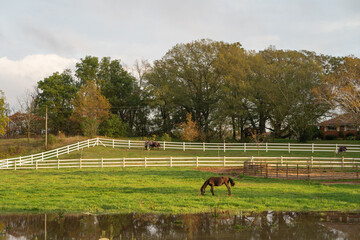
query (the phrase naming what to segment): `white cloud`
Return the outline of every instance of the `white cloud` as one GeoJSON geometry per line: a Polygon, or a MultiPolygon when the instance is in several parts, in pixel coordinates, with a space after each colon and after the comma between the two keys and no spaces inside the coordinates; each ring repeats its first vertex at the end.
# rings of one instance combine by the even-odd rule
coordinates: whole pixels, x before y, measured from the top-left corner
{"type": "Polygon", "coordinates": [[[17,97],[22,96],[26,89],[31,90],[35,85],[36,87],[37,82],[41,80],[55,72],[61,72],[67,68],[74,68],[75,64],[78,60],[74,58],[64,58],[57,55],[30,55],[20,60],[16,61],[11,60],[6,57],[0,58],[0,89],[4,92],[8,102],[10,103],[10,107],[15,107],[17,97]]]}

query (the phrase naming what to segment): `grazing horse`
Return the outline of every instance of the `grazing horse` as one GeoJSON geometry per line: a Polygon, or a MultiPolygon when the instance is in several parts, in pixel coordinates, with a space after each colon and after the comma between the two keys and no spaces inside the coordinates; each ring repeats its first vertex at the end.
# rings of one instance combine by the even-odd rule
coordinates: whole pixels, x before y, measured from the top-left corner
{"type": "Polygon", "coordinates": [[[231,178],[227,177],[211,177],[207,180],[206,180],[200,190],[201,190],[201,194],[204,195],[205,193],[205,189],[209,184],[211,187],[211,191],[213,196],[214,194],[214,186],[220,186],[224,184],[225,184],[226,188],[227,186],[228,192],[229,197],[231,194],[229,183],[229,181],[232,187],[233,185],[234,187],[235,183],[231,178]]]}
{"type": "Polygon", "coordinates": [[[145,141],[145,150],[149,150],[155,148],[155,147],[158,148],[160,147],[160,144],[158,142],[154,141],[145,141]]]}

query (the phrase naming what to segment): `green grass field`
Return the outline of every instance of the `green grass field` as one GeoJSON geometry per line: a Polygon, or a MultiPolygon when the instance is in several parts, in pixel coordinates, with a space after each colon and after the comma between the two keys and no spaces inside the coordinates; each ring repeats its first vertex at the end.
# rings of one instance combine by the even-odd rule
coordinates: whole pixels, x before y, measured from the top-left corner
{"type": "Polygon", "coordinates": [[[291,211],[360,211],[360,190],[359,185],[344,185],[338,184],[326,186],[315,182],[283,180],[246,177],[235,179],[236,185],[232,189],[232,195],[227,197],[227,190],[225,186],[215,187],[215,196],[212,196],[208,187],[205,196],[200,196],[200,187],[207,178],[216,174],[208,172],[202,172],[192,168],[119,168],[99,169],[88,169],[44,170],[2,171],[0,177],[0,213],[53,212],[80,213],[126,213],[130,212],[147,213],[187,213],[225,211],[236,212],[241,211],[262,211],[266,210],[291,211]]]}

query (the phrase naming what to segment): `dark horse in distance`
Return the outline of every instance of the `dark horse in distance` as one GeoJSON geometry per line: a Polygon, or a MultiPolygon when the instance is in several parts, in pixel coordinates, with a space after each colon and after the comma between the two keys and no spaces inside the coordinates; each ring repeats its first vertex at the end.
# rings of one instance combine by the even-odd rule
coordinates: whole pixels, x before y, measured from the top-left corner
{"type": "Polygon", "coordinates": [[[159,149],[158,148],[160,147],[160,143],[159,143],[155,141],[145,141],[145,150],[149,150],[155,148],[159,149]]]}
{"type": "Polygon", "coordinates": [[[225,184],[226,188],[227,186],[228,191],[228,195],[232,195],[231,194],[229,183],[229,181],[232,187],[233,185],[234,187],[235,183],[231,178],[227,177],[211,177],[207,180],[206,180],[200,190],[201,190],[201,194],[204,195],[205,193],[205,189],[209,184],[211,187],[211,191],[213,196],[214,194],[214,186],[220,186],[224,184],[225,184]]]}

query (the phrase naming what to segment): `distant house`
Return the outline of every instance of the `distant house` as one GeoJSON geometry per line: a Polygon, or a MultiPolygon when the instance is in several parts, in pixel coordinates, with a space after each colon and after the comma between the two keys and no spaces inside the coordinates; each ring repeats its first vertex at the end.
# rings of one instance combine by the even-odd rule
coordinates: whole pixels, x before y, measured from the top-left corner
{"type": "Polygon", "coordinates": [[[343,114],[329,120],[319,123],[320,131],[324,134],[324,138],[328,138],[325,136],[333,135],[331,136],[339,137],[356,136],[358,135],[359,127],[356,122],[351,116],[350,114],[343,114]],[[340,132],[342,136],[339,135],[340,132]]]}

